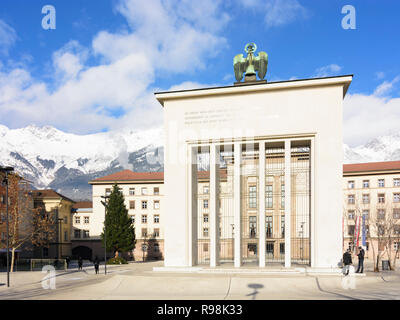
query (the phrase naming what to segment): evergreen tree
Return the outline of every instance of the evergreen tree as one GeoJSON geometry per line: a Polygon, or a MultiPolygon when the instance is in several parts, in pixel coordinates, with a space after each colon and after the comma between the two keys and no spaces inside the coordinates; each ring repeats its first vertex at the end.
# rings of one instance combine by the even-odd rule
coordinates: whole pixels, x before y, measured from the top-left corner
{"type": "Polygon", "coordinates": [[[124,203],[124,196],[119,190],[117,184],[114,184],[112,192],[111,192],[106,211],[105,224],[103,228],[103,232],[101,235],[102,242],[104,248],[104,231],[106,234],[106,239],[107,251],[113,251],[116,258],[119,252],[126,252],[135,248],[135,234],[133,225],[124,203]]]}

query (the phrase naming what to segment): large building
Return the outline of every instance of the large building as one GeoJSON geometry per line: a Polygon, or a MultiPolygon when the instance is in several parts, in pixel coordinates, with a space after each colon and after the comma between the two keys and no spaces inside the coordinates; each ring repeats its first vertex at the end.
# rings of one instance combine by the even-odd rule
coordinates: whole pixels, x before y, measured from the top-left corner
{"type": "Polygon", "coordinates": [[[52,216],[55,222],[54,229],[55,238],[50,242],[49,246],[44,246],[35,251],[35,258],[64,258],[72,256],[72,246],[71,239],[72,221],[71,216],[72,208],[75,202],[59,193],[51,189],[47,189],[45,190],[33,190],[32,192],[34,200],[34,207],[41,210],[52,216]]]}
{"type": "MultiPolygon", "coordinates": [[[[136,246],[132,253],[129,253],[128,258],[132,258],[135,260],[164,259],[162,253],[164,249],[164,235],[163,230],[160,226],[165,218],[164,196],[164,174],[160,172],[136,173],[129,170],[125,170],[120,172],[96,179],[89,182],[92,186],[93,212],[90,223],[91,226],[87,236],[92,240],[100,241],[100,237],[103,230],[103,226],[105,214],[105,209],[102,203],[102,196],[106,196],[110,194],[113,186],[116,183],[124,194],[126,207],[135,227],[136,246]]],[[[93,255],[104,256],[104,249],[101,251],[92,245],[93,255]]]]}
{"type": "Polygon", "coordinates": [[[358,245],[364,245],[368,257],[372,257],[373,251],[378,252],[378,246],[385,246],[379,250],[386,250],[385,259],[389,258],[388,254],[390,250],[393,256],[398,250],[400,242],[400,161],[389,161],[387,162],[377,162],[353,164],[344,164],[343,171],[344,207],[343,222],[344,249],[348,247],[352,248],[358,245]],[[391,239],[389,243],[387,239],[391,239]]]}

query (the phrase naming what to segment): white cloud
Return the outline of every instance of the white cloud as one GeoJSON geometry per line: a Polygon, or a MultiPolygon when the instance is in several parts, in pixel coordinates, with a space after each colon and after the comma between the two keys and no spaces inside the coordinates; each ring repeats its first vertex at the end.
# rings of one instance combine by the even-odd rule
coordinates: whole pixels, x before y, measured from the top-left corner
{"type": "Polygon", "coordinates": [[[374,95],[378,96],[382,96],[388,94],[393,88],[396,83],[400,80],[400,76],[396,76],[392,81],[385,81],[376,88],[374,92],[374,95]]]}
{"type": "Polygon", "coordinates": [[[17,39],[17,35],[15,30],[10,26],[2,20],[0,18],[0,52],[3,54],[7,55],[10,48],[15,43],[17,39]]]}
{"type": "Polygon", "coordinates": [[[376,79],[380,80],[384,78],[385,77],[385,73],[383,72],[377,72],[375,73],[376,79]]]}
{"type": "Polygon", "coordinates": [[[246,8],[254,9],[257,12],[261,11],[265,15],[264,20],[267,27],[275,27],[284,25],[292,22],[298,19],[303,19],[308,17],[309,13],[307,9],[300,4],[298,0],[241,0],[242,5],[246,8]]]}
{"type": "Polygon", "coordinates": [[[93,38],[91,47],[84,47],[76,41],[72,40],[53,53],[49,74],[53,80],[50,85],[34,78],[26,67],[19,67],[6,72],[0,68],[0,118],[10,127],[20,127],[32,123],[39,125],[51,125],[67,131],[79,133],[95,132],[106,128],[113,129],[126,126],[137,129],[157,125],[162,122],[162,108],[154,98],[152,85],[157,75],[162,72],[168,75],[179,73],[189,73],[205,66],[205,59],[214,55],[226,45],[226,39],[218,35],[219,31],[229,20],[229,16],[221,10],[222,1],[218,0],[198,3],[186,0],[182,2],[174,1],[167,3],[157,0],[121,0],[116,5],[115,12],[124,16],[130,28],[113,33],[103,29],[93,38]],[[97,65],[87,65],[87,61],[94,55],[101,62],[97,65]]]}
{"type": "Polygon", "coordinates": [[[342,67],[336,64],[330,64],[316,69],[314,76],[317,77],[324,77],[336,75],[341,71],[342,67]]]}
{"type": "Polygon", "coordinates": [[[347,94],[347,95],[344,101],[344,142],[352,146],[360,145],[374,138],[399,130],[400,116],[400,98],[391,98],[379,96],[375,94],[370,95],[358,94],[347,94]]]}

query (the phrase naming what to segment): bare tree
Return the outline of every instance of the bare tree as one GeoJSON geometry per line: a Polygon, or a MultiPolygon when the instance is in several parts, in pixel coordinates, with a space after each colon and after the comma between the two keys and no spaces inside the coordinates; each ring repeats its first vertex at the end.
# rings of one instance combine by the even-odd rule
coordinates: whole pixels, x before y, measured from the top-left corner
{"type": "Polygon", "coordinates": [[[30,191],[30,187],[27,181],[15,174],[9,176],[8,186],[9,190],[9,246],[11,249],[11,272],[13,272],[16,250],[23,248],[27,250],[33,250],[34,246],[48,245],[50,239],[54,237],[54,218],[45,213],[45,211],[33,207],[33,199],[30,191]]]}

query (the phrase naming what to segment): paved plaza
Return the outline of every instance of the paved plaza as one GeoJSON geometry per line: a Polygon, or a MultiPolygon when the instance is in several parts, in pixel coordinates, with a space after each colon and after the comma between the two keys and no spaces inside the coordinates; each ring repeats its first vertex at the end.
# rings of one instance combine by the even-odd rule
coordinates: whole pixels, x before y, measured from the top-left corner
{"type": "Polygon", "coordinates": [[[162,267],[162,262],[155,262],[141,263],[136,262],[127,265],[107,266],[108,275],[104,275],[104,266],[100,267],[100,274],[96,275],[93,268],[88,266],[81,271],[74,269],[66,271],[57,271],[55,278],[56,289],[43,289],[42,280],[46,274],[39,272],[20,272],[11,274],[11,288],[6,287],[6,273],[0,273],[0,299],[38,299],[97,300],[106,299],[113,300],[117,299],[124,300],[129,299],[136,300],[173,299],[171,300],[198,299],[234,300],[251,299],[261,300],[268,299],[400,299],[400,271],[379,273],[367,272],[365,276],[354,277],[354,285],[347,279],[340,275],[299,274],[287,272],[271,274],[266,272],[262,274],[231,273],[217,272],[219,273],[154,272],[153,267],[162,267]]]}

